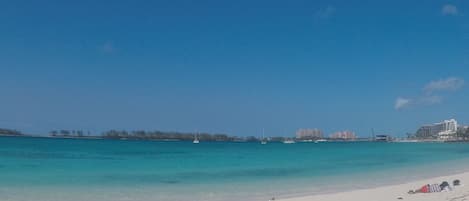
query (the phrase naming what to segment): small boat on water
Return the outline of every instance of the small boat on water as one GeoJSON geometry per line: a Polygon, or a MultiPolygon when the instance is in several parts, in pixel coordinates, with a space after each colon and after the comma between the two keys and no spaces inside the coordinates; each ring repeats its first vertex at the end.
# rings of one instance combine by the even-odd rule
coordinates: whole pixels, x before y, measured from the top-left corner
{"type": "Polygon", "coordinates": [[[388,142],[392,141],[392,138],[388,135],[377,135],[374,137],[374,141],[377,142],[388,142]]]}
{"type": "Polygon", "coordinates": [[[193,144],[199,144],[200,143],[198,139],[198,135],[196,133],[194,140],[193,139],[193,144]]]}
{"type": "Polygon", "coordinates": [[[264,134],[264,130],[263,128],[262,133],[261,144],[263,145],[267,144],[267,140],[265,138],[264,134]]]}
{"type": "Polygon", "coordinates": [[[412,143],[421,142],[419,140],[409,139],[398,139],[400,140],[395,140],[392,142],[403,143],[412,143]]]}
{"type": "Polygon", "coordinates": [[[327,140],[325,139],[320,139],[313,141],[316,143],[324,142],[327,142],[327,140]]]}
{"type": "Polygon", "coordinates": [[[290,139],[288,139],[282,142],[285,144],[291,144],[295,143],[295,141],[290,139]]]}

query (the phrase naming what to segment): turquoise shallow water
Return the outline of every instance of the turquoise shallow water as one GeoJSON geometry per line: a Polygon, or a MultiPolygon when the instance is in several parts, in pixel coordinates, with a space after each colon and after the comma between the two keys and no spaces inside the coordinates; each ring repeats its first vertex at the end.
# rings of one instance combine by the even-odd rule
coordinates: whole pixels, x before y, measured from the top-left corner
{"type": "Polygon", "coordinates": [[[366,142],[344,143],[301,143],[291,144],[271,143],[264,145],[253,143],[202,142],[198,145],[187,142],[171,142],[59,139],[0,137],[0,200],[136,200],[166,200],[170,201],[203,200],[264,200],[272,196],[289,196],[338,191],[406,181],[413,179],[453,173],[466,170],[469,166],[469,144],[461,143],[376,143],[366,142]]]}

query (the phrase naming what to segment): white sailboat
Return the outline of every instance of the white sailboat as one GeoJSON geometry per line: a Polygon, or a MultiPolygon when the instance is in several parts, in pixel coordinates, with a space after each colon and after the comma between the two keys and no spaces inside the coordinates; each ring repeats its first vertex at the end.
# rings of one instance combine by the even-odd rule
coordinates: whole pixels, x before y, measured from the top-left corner
{"type": "Polygon", "coordinates": [[[262,135],[261,144],[264,144],[262,145],[267,144],[267,140],[265,139],[264,132],[264,128],[262,131],[262,135]]]}
{"type": "Polygon", "coordinates": [[[193,144],[199,144],[198,135],[199,134],[196,134],[194,140],[193,139],[193,144]]]}
{"type": "Polygon", "coordinates": [[[327,142],[327,140],[325,139],[320,139],[313,141],[316,143],[324,142],[327,142]]]}
{"type": "Polygon", "coordinates": [[[292,144],[297,143],[293,140],[291,139],[287,139],[282,142],[285,144],[292,144]]]}

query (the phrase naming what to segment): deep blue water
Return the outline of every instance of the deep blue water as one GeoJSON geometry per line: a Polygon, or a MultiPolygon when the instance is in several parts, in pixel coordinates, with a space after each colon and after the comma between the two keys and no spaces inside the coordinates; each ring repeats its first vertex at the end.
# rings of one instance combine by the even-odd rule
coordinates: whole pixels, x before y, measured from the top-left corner
{"type": "Polygon", "coordinates": [[[100,200],[116,200],[124,194],[127,200],[230,200],[235,197],[262,197],[332,191],[336,188],[356,188],[385,183],[399,182],[408,179],[466,170],[469,153],[469,144],[461,143],[374,143],[370,142],[334,143],[299,143],[293,144],[271,143],[264,145],[258,143],[204,142],[197,144],[185,142],[130,141],[1,137],[0,142],[0,197],[16,200],[27,199],[33,197],[37,200],[63,200],[66,194],[69,201],[75,199],[100,200]]]}

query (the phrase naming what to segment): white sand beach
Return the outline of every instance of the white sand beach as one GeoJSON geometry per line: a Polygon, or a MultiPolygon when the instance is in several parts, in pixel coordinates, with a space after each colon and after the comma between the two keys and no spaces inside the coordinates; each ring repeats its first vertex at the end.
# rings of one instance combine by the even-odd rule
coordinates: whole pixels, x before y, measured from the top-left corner
{"type": "Polygon", "coordinates": [[[458,201],[469,200],[469,172],[447,176],[436,177],[434,178],[415,181],[407,183],[360,190],[327,194],[298,197],[283,199],[276,199],[283,201],[394,201],[398,200],[417,201],[458,201]],[[407,192],[412,189],[417,189],[426,184],[441,183],[442,181],[446,181],[451,184],[454,179],[458,179],[461,181],[461,185],[448,192],[427,193],[409,194],[407,192]]]}

